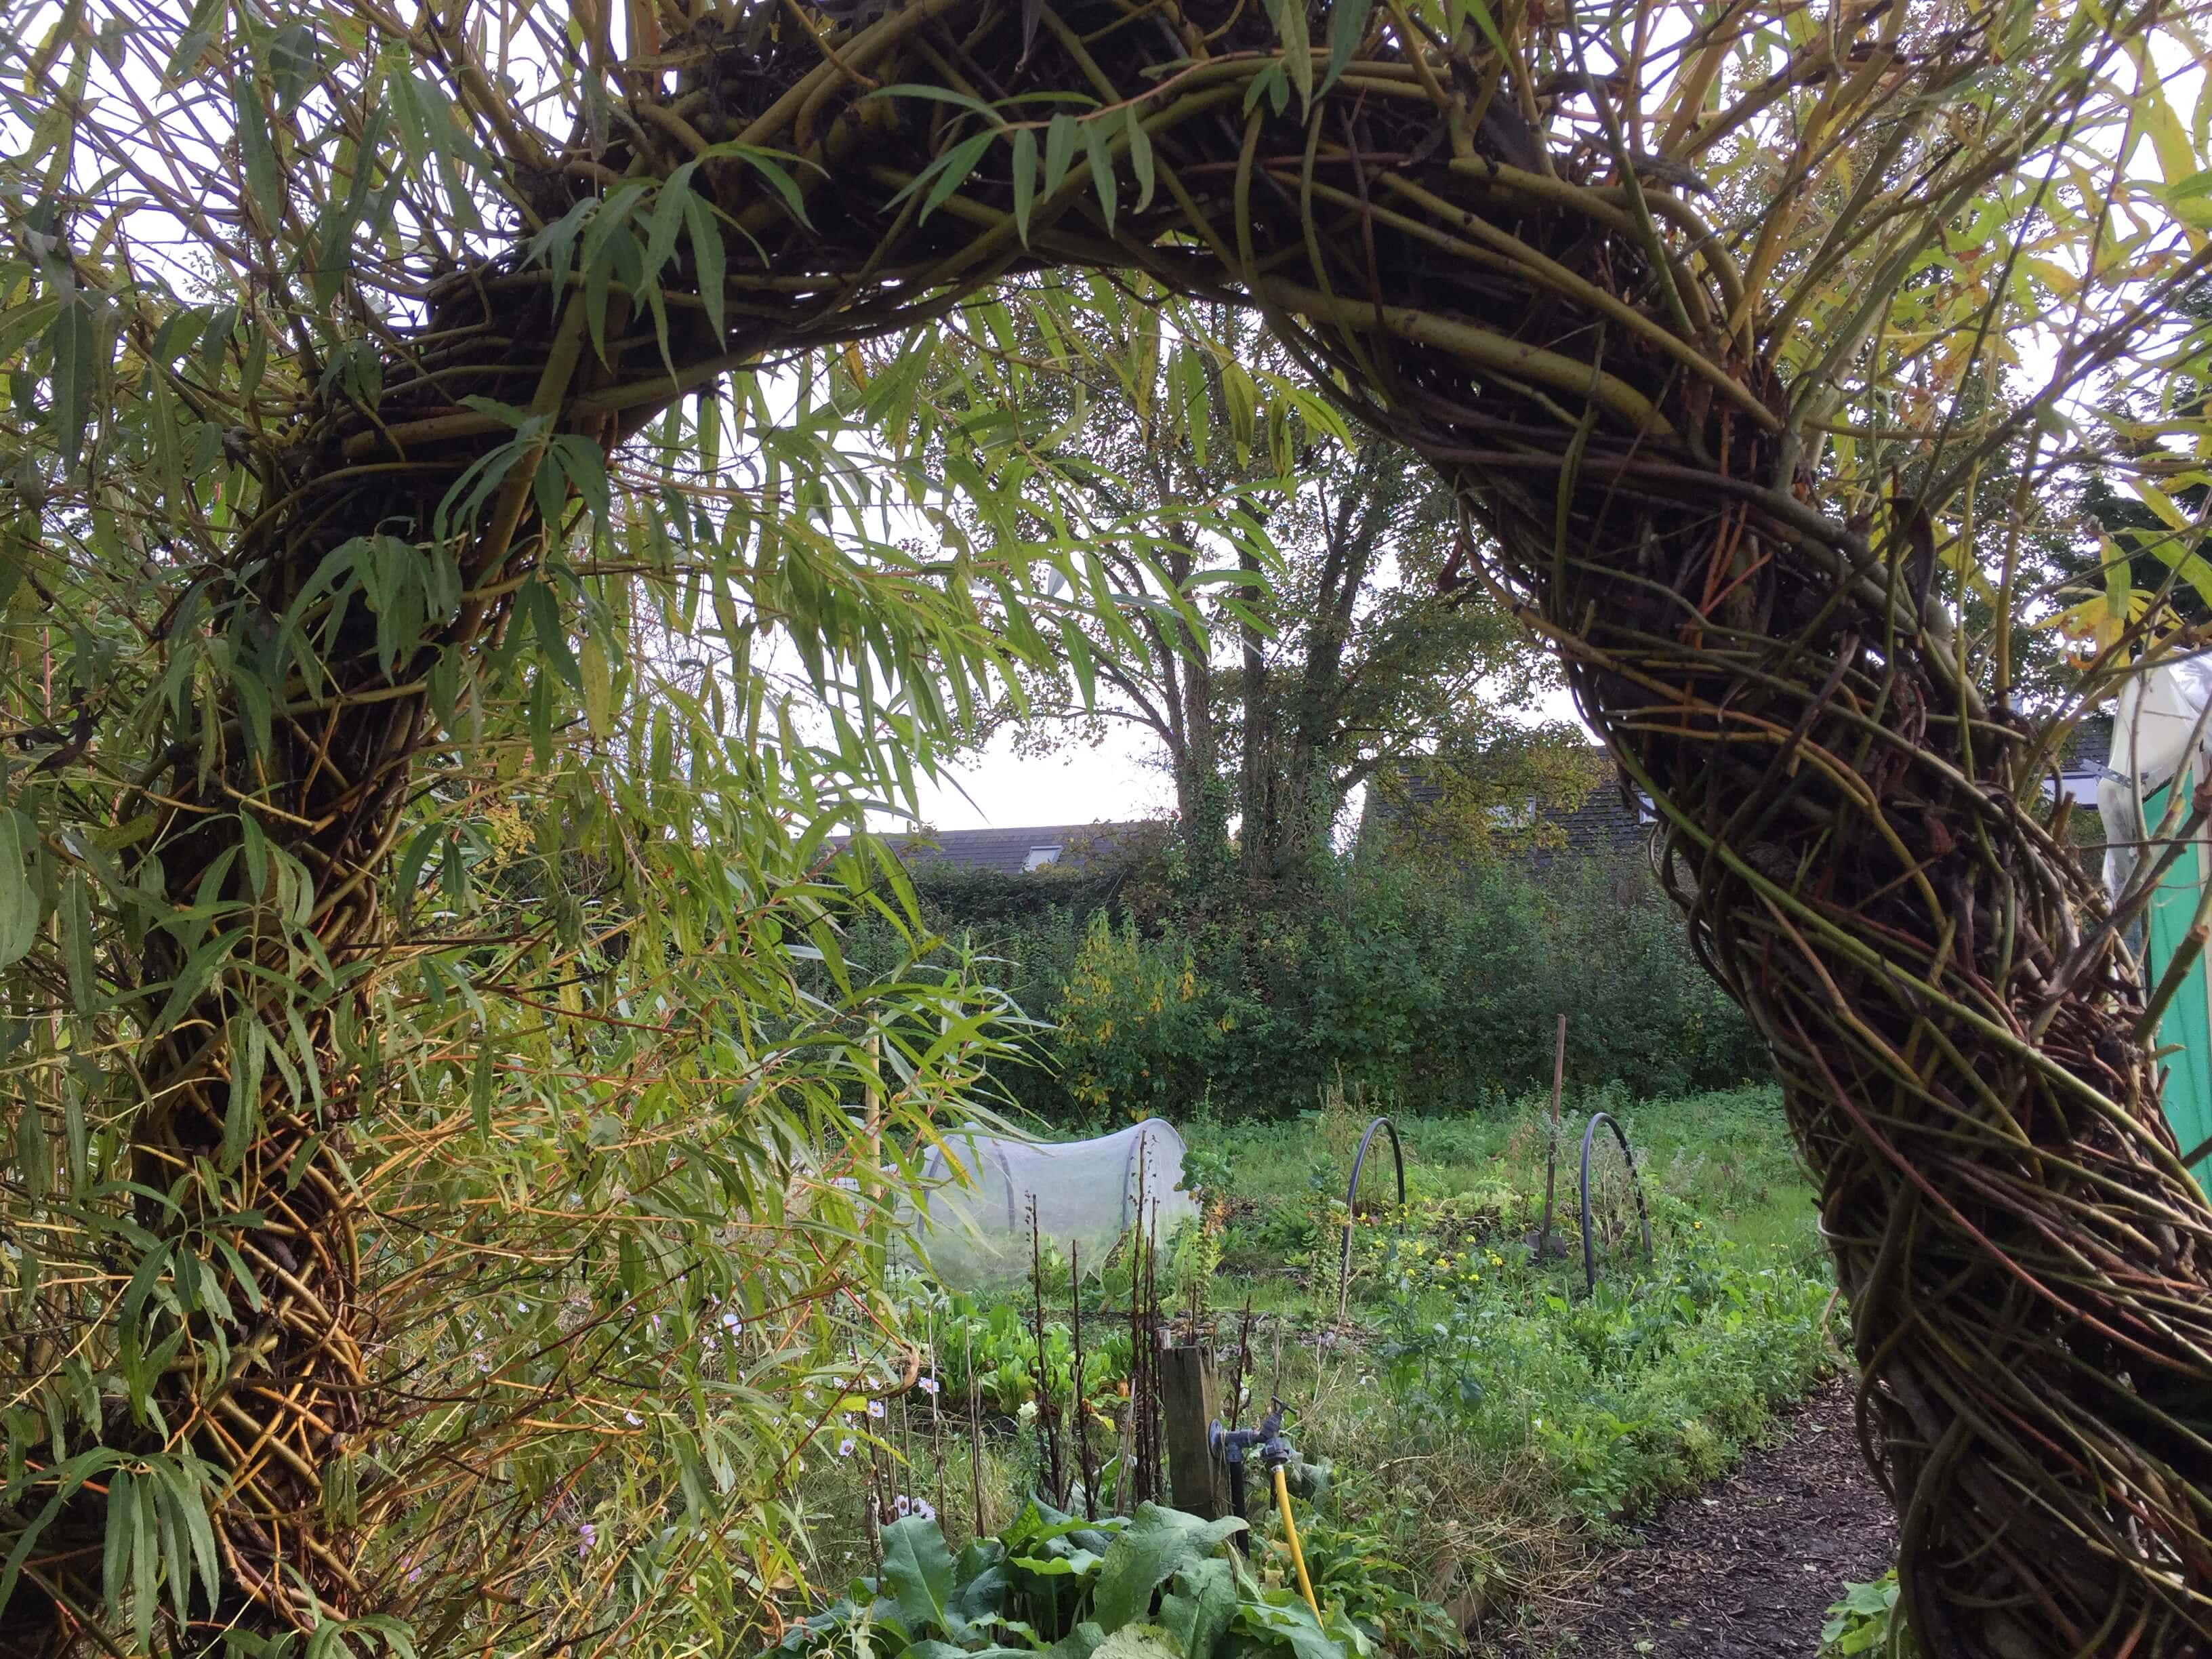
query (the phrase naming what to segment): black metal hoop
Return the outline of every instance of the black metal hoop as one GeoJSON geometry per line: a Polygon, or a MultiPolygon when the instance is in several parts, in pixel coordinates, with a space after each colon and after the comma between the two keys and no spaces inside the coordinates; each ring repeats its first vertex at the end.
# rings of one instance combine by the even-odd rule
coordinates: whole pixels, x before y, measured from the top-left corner
{"type": "Polygon", "coordinates": [[[1341,1246],[1340,1269],[1340,1319],[1343,1316],[1348,1299],[1348,1278],[1353,1235],[1352,1219],[1356,1206],[1358,1188],[1364,1161],[1377,1129],[1388,1130],[1395,1167],[1398,1208],[1401,1215],[1406,1201],[1406,1182],[1402,1146],[1394,1121],[1386,1115],[1377,1115],[1368,1125],[1358,1145],[1347,1187],[1346,1201],[1347,1218],[1341,1246]]]}
{"type": "Polygon", "coordinates": [[[1592,1114],[1583,1138],[1580,1170],[1580,1211],[1587,1293],[1595,1291],[1595,1271],[1590,1199],[1590,1161],[1595,1134],[1601,1122],[1608,1127],[1620,1146],[1626,1163],[1636,1201],[1643,1245],[1648,1261],[1653,1257],[1653,1247],[1648,1213],[1634,1155],[1624,1129],[1607,1114],[1601,1111],[1592,1114]]]}

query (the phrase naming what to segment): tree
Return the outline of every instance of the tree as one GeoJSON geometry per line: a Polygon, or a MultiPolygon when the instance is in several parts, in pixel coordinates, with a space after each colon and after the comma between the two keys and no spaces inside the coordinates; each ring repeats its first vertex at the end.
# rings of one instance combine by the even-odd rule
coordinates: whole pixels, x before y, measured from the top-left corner
{"type": "MultiPolygon", "coordinates": [[[[1128,608],[1133,641],[1117,638],[1123,607],[1083,630],[995,713],[991,728],[1018,720],[1020,744],[1037,752],[1094,738],[1112,720],[1140,726],[1157,740],[1176,790],[1178,843],[1193,891],[1205,896],[1235,868],[1246,898],[1298,881],[1327,851],[1350,798],[1373,779],[1389,786],[1408,764],[1453,779],[1450,842],[1461,851],[1493,840],[1492,808],[1531,792],[1588,787],[1587,739],[1577,727],[1526,724],[1538,694],[1558,682],[1519,624],[1460,573],[1458,513],[1443,481],[1401,446],[1373,434],[1356,437],[1296,388],[1295,367],[1248,315],[1222,307],[1132,306],[1115,286],[1093,278],[1068,291],[1043,286],[1032,326],[1009,347],[969,334],[969,360],[939,357],[940,370],[976,423],[1006,404],[1006,390],[978,368],[1009,356],[1053,369],[1060,385],[1032,380],[1023,416],[1044,434],[1045,459],[1100,502],[1088,539],[1113,590],[1154,602],[1128,608]],[[1236,534],[1207,544],[1195,527],[1225,512],[1236,534]]],[[[963,533],[979,546],[994,532],[973,506],[963,533]]]]}
{"type": "Polygon", "coordinates": [[[1398,443],[1370,434],[1317,456],[1310,477],[1285,501],[1273,523],[1281,568],[1253,608],[1264,627],[1245,626],[1234,731],[1243,813],[1241,854],[1247,880],[1258,889],[1297,881],[1324,854],[1356,791],[1392,795],[1415,776],[1440,787],[1435,809],[1423,815],[1422,835],[1460,856],[1515,840],[1519,828],[1500,814],[1536,794],[1575,800],[1595,783],[1585,732],[1571,723],[1533,720],[1540,694],[1556,686],[1555,671],[1510,611],[1473,586],[1459,568],[1466,556],[1451,493],[1398,443]]]}
{"type": "MultiPolygon", "coordinates": [[[[2049,741],[2003,698],[2017,597],[2013,534],[1959,511],[1993,454],[2030,485],[2088,377],[2144,380],[2203,353],[2172,301],[2200,265],[2203,161],[2159,65],[2199,58],[2191,9],[1632,7],[1039,5],[930,0],[812,13],[579,0],[561,33],[529,9],[453,0],[409,23],[368,2],[296,19],[204,2],[191,19],[94,31],[74,9],[19,64],[18,250],[10,388],[42,536],[182,571],[122,777],[57,782],[36,873],[110,851],[117,991],[159,1008],[82,1055],[52,1044],[42,1076],[118,1078],[98,1131],[150,1196],[100,1212],[142,1267],[112,1289],[138,1324],[109,1413],[64,1395],[71,1440],[11,1480],[19,1569],[47,1525],[129,1539],[116,1517],[161,1512],[171,1438],[226,1460],[209,1531],[224,1613],[261,1632],[407,1595],[399,1567],[364,1583],[342,1479],[353,1407],[403,1397],[356,1384],[355,1214],[404,1231],[408,1212],[360,1209],[332,1132],[380,1091],[351,964],[390,923],[377,878],[414,781],[411,757],[526,640],[558,667],[590,614],[539,573],[568,516],[599,513],[599,462],[735,368],[921,322],[1007,274],[1048,264],[1138,270],[1170,291],[1251,304],[1331,396],[1443,471],[1484,537],[1486,573],[1561,650],[1583,712],[1669,826],[1668,866],[1699,951],[1770,1042],[1856,1317],[1869,1439],[1905,1511],[1901,1595],[1918,1641],[1938,1654],[2182,1650],[2212,1631],[2204,1474],[2212,1443],[2212,1219],[2160,1118],[2141,982],[2094,885],[2044,830],[2035,784],[2049,741]],[[232,285],[237,322],[170,330],[160,237],[179,234],[232,285]],[[2041,331],[2052,373],[2002,376],[1991,343],[2041,331]],[[127,420],[146,434],[143,483],[122,490],[104,462],[127,420]],[[1976,573],[1997,597],[1988,637],[1959,629],[1953,599],[1976,573]],[[299,1280],[253,1311],[247,1245],[299,1280]],[[326,568],[422,633],[324,598],[326,568]],[[1949,415],[1978,379],[2006,411],[1961,431],[1949,415]],[[245,1188],[222,1186],[224,1124],[256,1155],[245,1188]],[[251,1070],[279,1046],[322,1093],[251,1070]],[[466,228],[495,200],[512,234],[466,228]],[[211,331],[207,375],[176,367],[211,331]]],[[[917,741],[993,660],[959,559],[941,583],[884,554],[890,603],[802,517],[733,556],[688,512],[666,533],[733,611],[800,619],[807,664],[917,741]]],[[[715,805],[818,799],[759,702],[715,805]]],[[[755,962],[757,881],[665,854],[713,892],[736,961],[755,962]]],[[[88,1547],[40,1556],[41,1607],[66,1620],[100,1599],[88,1547]]],[[[67,1097],[16,1128],[18,1170],[72,1144],[67,1097]]],[[[119,597],[79,616],[88,692],[102,642],[137,634],[119,597]]],[[[48,989],[26,979],[17,1016],[53,1012],[64,964],[32,940],[48,989]]],[[[6,906],[16,940],[46,925],[27,860],[6,906]]],[[[444,1576],[434,1641],[487,1613],[444,1576]]],[[[182,1565],[131,1548],[129,1579],[177,1589],[182,1565]]],[[[912,386],[896,374],[872,383],[866,413],[888,418],[912,386]]]]}
{"type": "MultiPolygon", "coordinates": [[[[1280,560],[1267,528],[1274,501],[1304,476],[1316,447],[1346,435],[1340,416],[1261,351],[1255,329],[1234,308],[1181,305],[1156,292],[1134,300],[1114,282],[1091,277],[1024,284],[1024,328],[1009,338],[963,331],[963,352],[938,356],[940,400],[968,418],[944,430],[948,466],[977,453],[968,431],[981,432],[1000,449],[1019,447],[1077,486],[1093,506],[1083,528],[1094,584],[1128,599],[1091,625],[1061,631],[1056,653],[1036,665],[972,735],[981,740],[1013,724],[1023,744],[1042,752],[1121,720],[1146,727],[1158,741],[1176,789],[1178,848],[1201,890],[1229,870],[1231,797],[1226,787],[1223,720],[1230,711],[1217,659],[1221,630],[1261,628],[1265,593],[1280,560]],[[1010,369],[1024,377],[1018,404],[1006,377],[1010,369]]],[[[957,530],[964,543],[986,546],[1000,533],[1034,534],[1038,526],[1008,518],[990,499],[970,495],[957,530]]],[[[903,340],[883,349],[895,361],[903,340]]]]}

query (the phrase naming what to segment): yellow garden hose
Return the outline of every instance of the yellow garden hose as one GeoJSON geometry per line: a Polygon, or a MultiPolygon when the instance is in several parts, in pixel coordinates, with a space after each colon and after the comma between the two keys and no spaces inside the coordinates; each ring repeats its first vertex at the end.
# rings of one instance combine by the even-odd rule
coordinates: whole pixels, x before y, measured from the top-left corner
{"type": "Polygon", "coordinates": [[[1284,1466],[1279,1463],[1273,1469],[1274,1487],[1279,1510],[1282,1516],[1286,1540],[1291,1555],[1301,1594],[1318,1621],[1321,1615],[1310,1582],[1292,1514],[1284,1466]]]}

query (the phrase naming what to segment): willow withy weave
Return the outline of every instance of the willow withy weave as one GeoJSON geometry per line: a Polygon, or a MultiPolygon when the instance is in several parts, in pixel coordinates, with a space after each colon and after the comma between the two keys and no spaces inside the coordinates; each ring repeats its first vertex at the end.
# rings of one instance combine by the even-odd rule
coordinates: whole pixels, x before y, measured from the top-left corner
{"type": "MultiPolygon", "coordinates": [[[[2212,1638],[2212,1219],[2162,1123],[2136,973],[2076,862],[2042,821],[2033,733],[1974,684],[1934,588],[1924,511],[1908,501],[1863,526],[1824,513],[1802,387],[1784,381],[1774,318],[1705,225],[1675,164],[1638,157],[1621,138],[1624,81],[1528,69],[1540,11],[1437,43],[1385,5],[1329,47],[1285,55],[1277,22],[1249,3],[930,0],[844,11],[725,8],[633,5],[623,63],[601,5],[576,7],[586,51],[622,97],[557,147],[501,116],[460,31],[426,20],[407,39],[509,145],[503,164],[539,225],[679,170],[727,227],[710,300],[695,244],[663,266],[665,339],[617,283],[599,328],[584,276],[523,246],[444,278],[369,406],[332,393],[260,460],[270,507],[239,537],[236,575],[282,614],[333,546],[372,527],[426,546],[453,480],[513,433],[464,398],[526,398],[551,431],[611,449],[672,400],[763,356],[901,329],[1012,273],[1061,265],[1140,271],[1171,291],[1255,305],[1355,414],[1418,450],[1459,486],[1486,578],[1559,645],[1582,708],[1666,822],[1665,870],[1704,959],[1771,1042],[1854,1318],[1867,1453],[1898,1499],[1905,1604],[1923,1648],[1940,1655],[2193,1653],[2212,1638]],[[1032,184],[1049,94],[1084,100],[1086,143],[1048,196],[1032,184]],[[731,144],[794,158],[782,182],[731,144]]],[[[240,1237],[293,1290],[257,1337],[272,1385],[226,1395],[198,1434],[233,1480],[220,1527],[234,1606],[304,1621],[307,1600],[362,1611],[356,1540],[318,1517],[317,1462],[363,1422],[349,1200],[313,1121],[274,1111],[255,1158],[272,1193],[270,1225],[240,1237]]],[[[317,927],[334,957],[374,939],[377,884],[414,755],[432,736],[416,664],[382,662],[366,635],[332,663],[342,690],[313,732],[280,742],[276,791],[326,901],[317,927]]],[[[1838,9],[1820,45],[1834,122],[1879,143],[1991,67],[2021,8],[1915,27],[1878,3],[1838,9]]],[[[547,537],[532,485],[541,443],[461,526],[464,603],[445,642],[489,641],[547,537]]],[[[150,1175],[221,1139],[228,1070],[225,1011],[144,1059],[166,1091],[138,1134],[150,1175]]],[[[2096,72],[2107,46],[2079,27],[1997,101],[2027,143],[2096,72]]],[[[1987,150],[1916,152],[1917,188],[1934,205],[1984,182],[1987,150]]],[[[182,761],[161,793],[174,811],[217,787],[182,761]]],[[[213,837],[167,867],[176,893],[223,853],[213,837]]],[[[1326,41],[1331,16],[1283,15],[1326,41]]]]}

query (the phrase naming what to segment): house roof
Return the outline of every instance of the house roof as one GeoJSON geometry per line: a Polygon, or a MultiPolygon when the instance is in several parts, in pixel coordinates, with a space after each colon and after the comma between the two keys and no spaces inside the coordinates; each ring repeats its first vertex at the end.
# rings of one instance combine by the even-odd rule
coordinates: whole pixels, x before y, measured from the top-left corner
{"type": "Polygon", "coordinates": [[[984,870],[1007,876],[1046,869],[1085,868],[1115,851],[1146,826],[1140,823],[1095,823],[1087,824],[920,831],[882,836],[908,866],[984,870]]]}
{"type": "Polygon", "coordinates": [[[2113,719],[2110,714],[2091,714],[2082,719],[2069,734],[2059,752],[2060,771],[2069,778],[2080,774],[2095,775],[2108,763],[2112,742],[2113,719]]]}

